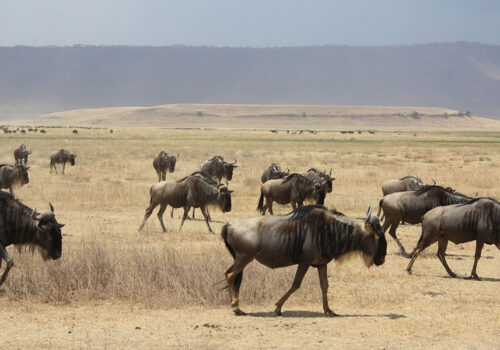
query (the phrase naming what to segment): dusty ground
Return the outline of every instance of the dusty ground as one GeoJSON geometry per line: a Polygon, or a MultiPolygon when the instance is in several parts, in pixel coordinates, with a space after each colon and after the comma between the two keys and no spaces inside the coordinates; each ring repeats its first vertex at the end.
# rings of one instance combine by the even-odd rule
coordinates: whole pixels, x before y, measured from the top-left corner
{"type": "MultiPolygon", "coordinates": [[[[146,129],[119,129],[111,136],[107,130],[83,130],[75,137],[69,129],[49,129],[46,135],[0,136],[1,163],[12,162],[12,150],[22,142],[32,149],[30,183],[16,192],[29,206],[45,209],[49,200],[54,204],[58,220],[66,224],[62,259],[45,263],[36,255],[18,254],[12,246],[8,248],[16,264],[0,293],[0,349],[121,349],[194,348],[223,349],[438,348],[499,348],[500,313],[498,307],[500,291],[499,249],[487,245],[477,268],[482,281],[449,278],[435,255],[437,246],[431,246],[416,260],[411,277],[403,270],[409,261],[397,254],[396,246],[389,236],[386,264],[367,270],[357,258],[339,266],[333,263],[329,266],[330,306],[342,317],[330,318],[322,314],[319,285],[314,268],[309,271],[300,290],[284,305],[282,318],[272,314],[274,303],[291,284],[295,268],[270,270],[253,263],[245,271],[241,294],[241,308],[251,314],[245,317],[232,316],[226,291],[219,291],[224,270],[232,263],[218,235],[208,235],[203,221],[187,221],[183,231],[178,231],[180,211],[171,219],[166,216],[167,233],[161,233],[155,214],[151,217],[141,235],[136,232],[148,202],[148,187],[157,180],[150,162],[161,148],[181,155],[175,173],[168,178],[180,178],[196,169],[202,161],[216,154],[223,154],[226,159],[237,158],[239,165],[229,186],[234,190],[233,211],[225,215],[213,209],[214,231],[219,231],[223,224],[236,218],[256,215],[260,172],[274,160],[294,171],[306,171],[309,167],[332,168],[335,179],[333,193],[327,196],[326,204],[353,216],[362,216],[368,205],[377,208],[382,181],[411,174],[455,188],[466,194],[499,197],[500,134],[496,133],[381,133],[349,136],[331,132],[317,135],[271,135],[267,132],[193,131],[146,129]],[[78,153],[77,166],[66,168],[66,176],[49,174],[47,154],[62,147],[78,153]]],[[[461,277],[469,276],[473,264],[474,242],[458,246],[449,245],[449,266],[461,277]]],[[[408,250],[413,248],[420,234],[419,226],[402,226],[397,233],[408,250]]],[[[277,213],[289,212],[289,207],[277,207],[277,213]]]]}

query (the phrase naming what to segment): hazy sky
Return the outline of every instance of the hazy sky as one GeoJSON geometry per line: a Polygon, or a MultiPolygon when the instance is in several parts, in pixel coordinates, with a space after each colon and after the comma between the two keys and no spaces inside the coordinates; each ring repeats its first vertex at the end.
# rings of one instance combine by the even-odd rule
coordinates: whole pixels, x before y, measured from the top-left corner
{"type": "Polygon", "coordinates": [[[494,0],[248,0],[15,0],[0,0],[0,46],[29,45],[63,45],[84,44],[107,45],[169,45],[250,46],[254,47],[322,45],[396,45],[421,43],[467,41],[500,45],[500,1],[494,0]]]}

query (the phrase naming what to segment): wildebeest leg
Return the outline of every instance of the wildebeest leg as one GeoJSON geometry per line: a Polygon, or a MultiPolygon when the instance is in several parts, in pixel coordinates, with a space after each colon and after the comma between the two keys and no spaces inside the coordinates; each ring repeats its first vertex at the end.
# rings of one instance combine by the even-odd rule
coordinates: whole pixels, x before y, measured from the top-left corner
{"type": "Polygon", "coordinates": [[[65,172],[65,166],[66,162],[63,163],[62,173],[64,176],[65,172]]]}
{"type": "Polygon", "coordinates": [[[406,269],[409,275],[410,273],[411,275],[412,264],[413,266],[414,262],[420,253],[429,246],[436,241],[436,239],[432,240],[427,239],[429,238],[424,237],[422,232],[422,236],[417,246],[414,250],[410,261],[406,269]]]}
{"type": "Polygon", "coordinates": [[[197,209],[193,207],[192,218],[195,219],[195,209],[197,209]]]}
{"type": "Polygon", "coordinates": [[[154,209],[157,205],[158,203],[155,204],[151,203],[149,207],[146,210],[145,216],[143,221],[138,230],[139,231],[141,231],[143,228],[145,224],[145,223],[152,213],[154,209]]]}
{"type": "Polygon", "coordinates": [[[205,221],[209,230],[209,232],[214,233],[209,224],[208,220],[208,216],[206,212],[206,208],[203,206],[201,206],[200,209],[205,219],[205,221]]]}
{"type": "MultiPolygon", "coordinates": [[[[393,238],[396,242],[398,246],[400,249],[402,255],[407,258],[408,258],[412,257],[406,252],[404,247],[399,240],[396,234],[396,231],[400,221],[398,220],[399,221],[395,221],[391,224],[392,223],[389,223],[390,227],[389,233],[393,238]]],[[[384,228],[385,226],[385,221],[384,223],[384,228]]],[[[386,222],[388,221],[387,219],[386,222]]]]}
{"type": "Polygon", "coordinates": [[[231,306],[234,313],[238,316],[246,314],[239,308],[239,291],[242,279],[243,269],[254,259],[254,255],[248,256],[250,255],[237,254],[235,260],[233,264],[225,273],[231,298],[231,306]]]}
{"type": "Polygon", "coordinates": [[[324,313],[330,315],[335,316],[339,316],[329,308],[328,301],[327,291],[328,289],[327,266],[326,264],[319,267],[318,268],[318,272],[321,290],[322,291],[323,305],[324,313]]]}
{"type": "Polygon", "coordinates": [[[50,166],[50,174],[52,173],[52,169],[53,167],[55,171],[57,175],[58,173],[55,163],[51,163],[50,166]]]}
{"type": "Polygon", "coordinates": [[[172,206],[171,215],[170,217],[173,218],[173,215],[174,209],[172,206]]]}
{"type": "Polygon", "coordinates": [[[294,280],[291,287],[285,294],[276,304],[276,308],[274,312],[279,316],[281,315],[281,309],[284,303],[292,293],[293,293],[298,289],[299,289],[302,281],[309,267],[309,263],[300,263],[298,266],[294,280]]]}
{"type": "Polygon", "coordinates": [[[456,274],[452,272],[445,259],[445,253],[447,248],[448,242],[447,238],[441,237],[438,240],[438,249],[437,256],[446,270],[450,277],[456,278],[457,276],[456,274]]]}
{"type": "Polygon", "coordinates": [[[163,230],[163,232],[167,232],[166,228],[163,221],[163,215],[166,209],[167,205],[166,203],[162,203],[158,212],[157,215],[163,230]]]}
{"type": "Polygon", "coordinates": [[[471,278],[473,278],[477,280],[480,280],[476,272],[477,265],[479,260],[481,256],[482,249],[484,244],[484,242],[477,240],[476,243],[475,258],[473,268],[471,274],[471,278]]]}
{"type": "Polygon", "coordinates": [[[6,279],[11,267],[14,265],[13,261],[3,246],[0,245],[0,262],[2,258],[8,263],[4,272],[0,278],[0,286],[4,283],[5,279],[6,279]]]}
{"type": "Polygon", "coordinates": [[[183,216],[180,227],[178,228],[181,229],[182,229],[184,222],[186,219],[188,215],[188,210],[189,212],[190,207],[184,207],[184,211],[183,216]]]}

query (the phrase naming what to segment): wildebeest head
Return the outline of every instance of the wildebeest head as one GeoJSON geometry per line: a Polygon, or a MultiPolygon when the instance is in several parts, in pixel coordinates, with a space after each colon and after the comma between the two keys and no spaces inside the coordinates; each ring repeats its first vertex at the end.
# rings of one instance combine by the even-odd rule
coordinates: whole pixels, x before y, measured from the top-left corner
{"type": "Polygon", "coordinates": [[[224,162],[223,164],[226,177],[226,178],[229,182],[232,178],[233,174],[233,169],[239,166],[236,165],[237,160],[235,159],[236,160],[232,163],[224,162]]]}
{"type": "Polygon", "coordinates": [[[176,155],[178,156],[170,155],[169,158],[169,172],[172,173],[173,173],[175,169],[176,161],[178,160],[179,156],[179,154],[176,155]]]}
{"type": "Polygon", "coordinates": [[[18,180],[22,185],[30,183],[29,182],[28,170],[31,168],[26,166],[22,164],[16,164],[15,166],[18,173],[18,180]]]}
{"type": "Polygon", "coordinates": [[[326,192],[331,193],[333,189],[333,182],[336,178],[332,177],[334,178],[331,177],[332,170],[331,168],[329,174],[326,174],[326,170],[323,172],[322,177],[324,178],[325,182],[326,192]]]}
{"type": "Polygon", "coordinates": [[[374,263],[377,267],[381,265],[385,262],[385,258],[387,251],[387,244],[384,233],[380,224],[379,219],[377,215],[371,215],[371,209],[369,207],[365,218],[364,229],[368,236],[373,239],[373,242],[379,243],[375,245],[371,245],[371,251],[368,255],[364,250],[362,254],[363,259],[368,268],[374,263]]]}
{"type": "Polygon", "coordinates": [[[44,260],[52,259],[55,260],[60,258],[62,253],[62,236],[61,229],[64,225],[57,222],[52,204],[50,204],[50,211],[41,213],[36,213],[36,209],[33,210],[32,219],[37,222],[37,243],[41,248],[41,253],[44,260]]]}
{"type": "Polygon", "coordinates": [[[75,158],[78,156],[75,154],[70,154],[69,157],[69,161],[72,167],[73,166],[75,165],[75,158]]]}
{"type": "Polygon", "coordinates": [[[227,185],[223,185],[219,187],[219,195],[220,193],[219,202],[219,206],[220,210],[224,213],[226,212],[230,212],[232,207],[231,200],[231,194],[233,191],[228,189],[227,185]]]}

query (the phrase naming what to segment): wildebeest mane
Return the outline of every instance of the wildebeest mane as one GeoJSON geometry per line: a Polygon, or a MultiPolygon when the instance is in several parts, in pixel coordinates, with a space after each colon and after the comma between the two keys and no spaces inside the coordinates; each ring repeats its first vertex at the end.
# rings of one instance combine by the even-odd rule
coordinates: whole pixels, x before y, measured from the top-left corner
{"type": "MultiPolygon", "coordinates": [[[[27,232],[33,229],[35,225],[34,221],[30,217],[33,211],[32,209],[22,203],[20,200],[13,198],[11,194],[0,190],[0,217],[5,219],[3,223],[3,233],[16,232],[27,232]]],[[[5,239],[8,237],[0,237],[1,238],[5,239]]],[[[8,242],[12,244],[16,242],[8,242]]]]}
{"type": "Polygon", "coordinates": [[[437,189],[447,193],[459,196],[471,198],[457,191],[450,187],[445,188],[441,186],[437,185],[424,185],[419,189],[415,191],[418,196],[429,191],[433,189],[437,189]]]}
{"type": "Polygon", "coordinates": [[[287,214],[284,215],[286,216],[291,215],[289,219],[291,221],[301,220],[301,219],[312,211],[312,210],[317,208],[322,209],[326,209],[324,206],[320,205],[306,205],[297,208],[287,214]]]}
{"type": "Polygon", "coordinates": [[[297,177],[305,179],[307,183],[311,183],[313,182],[302,175],[297,173],[292,173],[286,177],[282,183],[283,184],[287,183],[288,182],[297,177]]]}
{"type": "Polygon", "coordinates": [[[311,168],[306,171],[308,172],[312,172],[317,173],[318,172],[316,168],[311,168]]]}
{"type": "Polygon", "coordinates": [[[210,178],[210,177],[207,173],[198,170],[194,172],[189,175],[186,176],[181,179],[176,181],[177,183],[181,182],[185,180],[189,177],[192,176],[201,175],[205,178],[210,178]]]}
{"type": "Polygon", "coordinates": [[[418,177],[409,175],[410,176],[406,176],[398,180],[413,179],[414,179],[421,183],[423,183],[423,181],[419,178],[418,177]]]}

